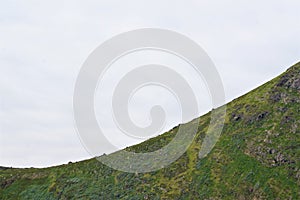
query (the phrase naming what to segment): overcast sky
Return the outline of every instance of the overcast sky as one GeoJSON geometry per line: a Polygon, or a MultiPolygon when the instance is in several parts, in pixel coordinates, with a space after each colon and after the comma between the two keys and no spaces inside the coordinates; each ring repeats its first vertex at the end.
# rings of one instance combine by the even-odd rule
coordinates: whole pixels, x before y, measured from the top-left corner
{"type": "MultiPolygon", "coordinates": [[[[87,57],[98,45],[115,35],[135,29],[149,27],[174,30],[187,36],[198,43],[208,54],[216,65],[224,84],[227,102],[251,90],[283,72],[290,66],[300,60],[300,1],[296,0],[292,1],[247,1],[211,0],[207,1],[195,0],[181,1],[171,0],[159,1],[155,0],[149,1],[115,1],[111,0],[103,1],[64,1],[60,0],[42,1],[27,0],[27,1],[2,0],[0,4],[0,113],[0,166],[13,166],[17,167],[32,166],[40,167],[60,164],[92,157],[85,150],[81,144],[74,127],[72,104],[72,100],[75,81],[81,66],[87,57]]],[[[133,106],[136,120],[146,111],[141,102],[133,106]]],[[[170,97],[169,111],[176,110],[176,105],[170,97]]],[[[178,119],[174,117],[169,124],[176,123],[178,119]]],[[[203,108],[203,112],[210,109],[210,106],[203,108]]],[[[129,145],[125,139],[122,146],[129,145]]]]}

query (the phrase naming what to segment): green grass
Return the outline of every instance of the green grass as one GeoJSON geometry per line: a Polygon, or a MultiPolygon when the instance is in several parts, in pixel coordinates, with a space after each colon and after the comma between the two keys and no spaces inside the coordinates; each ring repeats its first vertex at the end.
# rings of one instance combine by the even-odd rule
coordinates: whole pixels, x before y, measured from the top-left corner
{"type": "MultiPolygon", "coordinates": [[[[137,174],[126,173],[114,170],[93,159],[71,164],[42,169],[0,169],[0,199],[147,199],[292,199],[299,199],[300,193],[300,115],[300,87],[296,81],[300,81],[300,63],[292,67],[285,73],[260,87],[227,104],[227,113],[224,128],[221,136],[214,148],[206,158],[199,159],[198,154],[210,120],[209,113],[200,118],[199,129],[194,141],[186,152],[178,160],[167,167],[151,173],[137,174]]],[[[128,148],[125,150],[137,152],[147,152],[154,151],[168,144],[172,139],[178,127],[164,134],[128,148]]]]}

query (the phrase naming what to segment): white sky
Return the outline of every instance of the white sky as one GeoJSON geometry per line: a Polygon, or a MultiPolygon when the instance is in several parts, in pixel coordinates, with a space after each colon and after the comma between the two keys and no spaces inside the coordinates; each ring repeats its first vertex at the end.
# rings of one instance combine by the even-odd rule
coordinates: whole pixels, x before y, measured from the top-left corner
{"type": "MultiPolygon", "coordinates": [[[[0,4],[0,144],[0,166],[13,166],[17,167],[32,166],[40,167],[60,164],[92,157],[83,149],[74,127],[72,108],[72,96],[76,77],[82,64],[90,53],[100,44],[114,35],[135,29],[149,27],[174,30],[187,36],[202,46],[214,62],[220,74],[224,84],[227,102],[251,90],[283,72],[290,66],[300,60],[300,1],[296,0],[292,1],[236,1],[199,0],[179,1],[174,0],[156,1],[120,1],[64,1],[60,0],[42,1],[27,0],[27,1],[2,0],[0,4]]],[[[136,116],[140,116],[145,109],[138,100],[135,108],[136,116]]],[[[176,109],[176,105],[170,98],[169,110],[176,109]]],[[[176,116],[169,123],[176,123],[176,116]]],[[[120,145],[127,146],[127,141],[120,145]]]]}

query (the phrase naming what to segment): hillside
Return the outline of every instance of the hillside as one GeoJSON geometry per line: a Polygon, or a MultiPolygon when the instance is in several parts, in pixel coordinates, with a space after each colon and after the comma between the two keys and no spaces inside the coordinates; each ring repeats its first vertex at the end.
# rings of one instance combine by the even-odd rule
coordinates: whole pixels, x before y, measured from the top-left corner
{"type": "MultiPolygon", "coordinates": [[[[209,155],[203,159],[198,158],[199,150],[210,120],[209,113],[200,118],[199,130],[192,144],[186,153],[170,166],[155,172],[140,174],[134,174],[117,171],[107,167],[94,159],[43,169],[22,169],[0,168],[0,199],[108,199],[221,199],[300,199],[300,85],[300,63],[297,63],[281,75],[243,96],[227,104],[227,111],[226,120],[222,134],[216,145],[209,155]]],[[[127,150],[138,152],[153,151],[167,144],[174,137],[171,131],[129,148],[127,150]]]]}

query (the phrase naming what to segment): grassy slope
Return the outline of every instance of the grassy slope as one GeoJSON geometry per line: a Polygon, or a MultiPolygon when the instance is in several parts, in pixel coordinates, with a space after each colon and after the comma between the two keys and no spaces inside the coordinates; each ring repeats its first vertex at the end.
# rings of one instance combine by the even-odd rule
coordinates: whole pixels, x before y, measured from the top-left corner
{"type": "MultiPolygon", "coordinates": [[[[209,122],[209,114],[200,118],[199,131],[194,141],[186,153],[179,159],[168,167],[155,172],[142,174],[133,174],[125,173],[108,168],[94,159],[45,169],[0,169],[0,199],[299,199],[300,193],[300,114],[300,62],[292,67],[284,74],[228,104],[227,109],[226,122],[220,139],[211,153],[202,160],[198,159],[198,153],[209,122]]],[[[138,152],[154,151],[167,143],[174,137],[171,131],[162,135],[135,146],[128,148],[128,150],[138,152]]]]}

